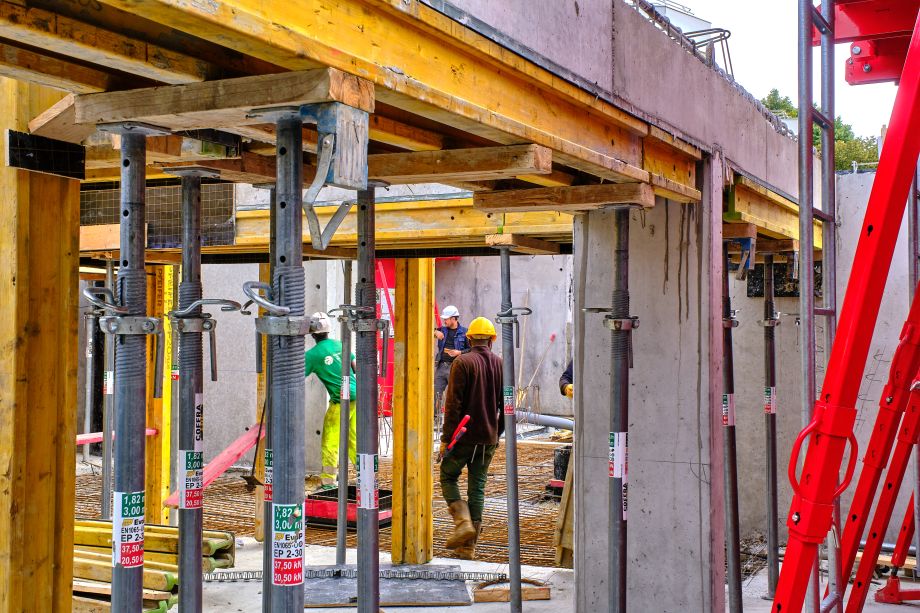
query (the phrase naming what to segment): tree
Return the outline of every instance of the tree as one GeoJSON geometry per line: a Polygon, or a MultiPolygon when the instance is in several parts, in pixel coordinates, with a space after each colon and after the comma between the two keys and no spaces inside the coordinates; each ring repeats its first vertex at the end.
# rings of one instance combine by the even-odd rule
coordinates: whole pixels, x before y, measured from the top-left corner
{"type": "MultiPolygon", "coordinates": [[[[844,123],[839,115],[834,121],[835,143],[835,169],[840,170],[851,169],[854,161],[863,164],[870,164],[878,161],[878,152],[875,137],[860,137],[856,135],[851,125],[844,123]]],[[[798,110],[796,106],[788,96],[783,96],[774,87],[762,101],[765,107],[781,117],[798,118],[798,110]]],[[[821,149],[821,129],[817,126],[813,126],[814,145],[820,155],[821,149]]]]}

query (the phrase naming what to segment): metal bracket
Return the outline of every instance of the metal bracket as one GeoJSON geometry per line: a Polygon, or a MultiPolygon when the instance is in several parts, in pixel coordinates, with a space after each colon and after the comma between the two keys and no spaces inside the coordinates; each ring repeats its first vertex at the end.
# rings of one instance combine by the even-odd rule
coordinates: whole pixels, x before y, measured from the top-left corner
{"type": "Polygon", "coordinates": [[[263,316],[255,320],[257,332],[264,335],[271,336],[304,336],[312,332],[315,326],[315,321],[312,317],[304,316],[263,316]]]}
{"type": "Polygon", "coordinates": [[[97,124],[96,128],[100,131],[118,134],[142,134],[146,136],[165,136],[173,134],[171,130],[158,126],[141,122],[131,121],[97,124]]]}
{"type": "Polygon", "coordinates": [[[211,369],[211,380],[216,382],[218,378],[216,329],[217,322],[207,313],[197,314],[193,312],[205,305],[220,305],[223,312],[241,311],[242,307],[238,302],[225,299],[200,299],[193,302],[184,309],[171,311],[168,316],[176,333],[207,333],[209,337],[210,365],[211,369]]]}
{"type": "Polygon", "coordinates": [[[520,348],[520,325],[518,319],[518,315],[528,316],[532,314],[532,309],[525,307],[512,307],[510,310],[498,313],[495,319],[495,322],[501,324],[512,324],[514,327],[515,348],[520,348]]]}
{"type": "Polygon", "coordinates": [[[781,318],[782,313],[775,311],[773,314],[772,318],[763,320],[758,320],[758,324],[764,327],[778,327],[781,323],[780,316],[781,318]]]}
{"type": "MultiPolygon", "coordinates": [[[[164,354],[165,350],[165,340],[163,332],[162,320],[155,317],[138,316],[111,315],[99,318],[99,326],[104,333],[116,336],[129,335],[156,335],[157,339],[154,360],[155,369],[154,378],[154,398],[161,398],[162,396],[164,354]]],[[[91,288],[95,289],[106,289],[104,288],[91,288]]]]}
{"type": "Polygon", "coordinates": [[[330,316],[338,312],[337,320],[341,323],[345,323],[352,332],[382,332],[381,360],[379,373],[382,378],[386,375],[388,360],[389,333],[390,321],[386,319],[371,317],[359,317],[360,313],[375,315],[376,311],[374,307],[362,307],[355,305],[340,305],[339,308],[332,309],[327,312],[330,316]]]}
{"type": "Polygon", "coordinates": [[[613,331],[629,331],[639,328],[639,320],[637,316],[631,316],[627,318],[616,318],[610,315],[606,315],[604,321],[604,327],[613,331]]]}

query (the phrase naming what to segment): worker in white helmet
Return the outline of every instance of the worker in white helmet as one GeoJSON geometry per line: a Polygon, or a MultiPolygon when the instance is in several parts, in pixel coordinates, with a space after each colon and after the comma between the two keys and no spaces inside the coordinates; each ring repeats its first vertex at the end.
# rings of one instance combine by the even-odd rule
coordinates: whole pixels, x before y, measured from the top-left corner
{"type": "Polygon", "coordinates": [[[469,351],[469,345],[466,335],[467,329],[459,324],[460,312],[456,306],[450,305],[443,309],[440,315],[443,324],[434,330],[434,335],[437,340],[437,353],[435,363],[434,387],[436,407],[436,413],[440,411],[443,395],[447,387],[451,366],[455,358],[464,352],[469,351]]]}
{"type": "MultiPolygon", "coordinates": [[[[305,353],[305,376],[315,374],[324,385],[329,395],[329,403],[325,414],[321,438],[321,455],[322,467],[321,478],[323,490],[336,487],[339,452],[342,370],[342,344],[340,340],[329,338],[331,327],[328,315],[322,311],[313,315],[314,324],[311,333],[316,345],[305,353]]],[[[356,463],[356,436],[355,403],[356,390],[355,367],[355,357],[352,353],[349,381],[350,414],[349,421],[348,451],[351,462],[356,463]]]]}

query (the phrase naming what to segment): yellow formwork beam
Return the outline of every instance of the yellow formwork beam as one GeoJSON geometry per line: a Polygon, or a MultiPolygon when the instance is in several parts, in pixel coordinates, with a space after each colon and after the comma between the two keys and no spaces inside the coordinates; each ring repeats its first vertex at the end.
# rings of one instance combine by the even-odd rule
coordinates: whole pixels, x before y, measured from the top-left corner
{"type": "MultiPolygon", "coordinates": [[[[171,385],[171,357],[165,357],[163,372],[163,398],[154,398],[155,379],[156,335],[147,335],[147,376],[146,427],[157,430],[157,434],[146,437],[145,462],[145,486],[146,522],[153,524],[168,524],[168,511],[163,503],[170,494],[170,461],[169,418],[171,394],[166,391],[171,385]]],[[[167,284],[172,285],[174,277],[171,266],[147,266],[147,312],[152,316],[165,319],[164,315],[172,304],[172,294],[167,298],[167,284]]]]}
{"type": "Polygon", "coordinates": [[[376,83],[378,101],[502,144],[536,143],[553,149],[558,162],[610,179],[648,181],[650,174],[642,168],[641,139],[649,133],[648,124],[566,81],[416,0],[331,0],[310,4],[309,10],[292,10],[289,0],[226,0],[204,3],[175,0],[101,0],[105,4],[139,14],[150,20],[292,70],[331,66],[376,83]],[[277,19],[281,14],[286,15],[282,26],[277,19]]]}
{"type": "MultiPolygon", "coordinates": [[[[260,342],[262,350],[262,359],[260,371],[256,377],[257,384],[256,397],[256,422],[261,423],[264,430],[268,427],[266,410],[267,388],[268,344],[268,336],[260,335],[260,342]]],[[[254,514],[254,536],[257,541],[262,542],[264,538],[264,488],[261,484],[255,487],[254,514]]],[[[265,444],[267,440],[267,436],[258,440],[255,457],[254,477],[261,483],[265,483],[265,444]]],[[[259,266],[259,281],[270,284],[272,281],[270,273],[270,265],[262,262],[259,266]]]]}
{"type": "MultiPolygon", "coordinates": [[[[378,249],[408,249],[471,246],[485,246],[485,235],[505,232],[538,237],[568,243],[572,241],[572,214],[549,211],[514,213],[487,213],[473,208],[473,199],[466,195],[442,197],[433,196],[428,199],[378,202],[376,212],[376,241],[378,249]]],[[[237,211],[235,247],[266,248],[270,241],[269,210],[237,211]]],[[[333,246],[352,247],[357,243],[356,213],[353,209],[345,218],[331,242],[333,246]]],[[[336,206],[319,206],[317,210],[321,224],[325,224],[335,210],[336,206]]],[[[304,240],[309,244],[308,226],[304,224],[304,240]]]]}
{"type": "MultiPolygon", "coordinates": [[[[742,222],[754,224],[760,234],[779,239],[799,239],[798,205],[790,200],[743,177],[738,177],[731,187],[726,192],[726,208],[723,217],[726,222],[742,222]]],[[[822,226],[820,221],[814,221],[814,243],[816,251],[822,249],[822,226]]]]}
{"type": "Polygon", "coordinates": [[[395,328],[393,425],[394,433],[393,460],[393,490],[392,559],[394,563],[425,564],[433,558],[433,532],[432,503],[433,489],[431,465],[434,393],[433,351],[434,307],[434,260],[429,258],[396,260],[395,328]]]}
{"type": "MultiPolygon", "coordinates": [[[[70,612],[72,606],[73,518],[75,491],[78,291],[79,181],[5,167],[0,168],[0,435],[0,613],[18,613],[24,611],[70,612]]],[[[5,139],[6,129],[25,131],[29,118],[54,102],[61,95],[11,80],[0,79],[0,124],[5,139]]]]}

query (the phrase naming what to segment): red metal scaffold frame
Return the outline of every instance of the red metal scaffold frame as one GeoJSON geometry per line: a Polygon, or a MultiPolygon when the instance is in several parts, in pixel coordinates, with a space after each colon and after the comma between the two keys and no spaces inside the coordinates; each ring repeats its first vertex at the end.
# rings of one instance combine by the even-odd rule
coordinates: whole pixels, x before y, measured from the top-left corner
{"type": "Polygon", "coordinates": [[[876,602],[892,604],[900,604],[907,600],[920,600],[920,590],[901,590],[898,570],[904,566],[914,532],[914,495],[912,494],[906,510],[895,548],[891,560],[891,573],[884,587],[875,593],[876,602]]]}
{"type": "MultiPolygon", "coordinates": [[[[831,525],[834,499],[847,484],[838,485],[839,473],[848,439],[852,441],[856,414],[855,403],[905,207],[920,150],[920,130],[914,129],[920,119],[920,33],[915,21],[886,138],[853,262],[852,272],[841,311],[836,338],[828,362],[824,384],[815,406],[813,422],[798,436],[791,459],[793,465],[803,441],[811,436],[800,480],[793,479],[794,496],[788,516],[789,540],[773,606],[775,613],[788,613],[801,610],[818,547],[831,525]]],[[[855,8],[871,8],[871,4],[892,4],[893,0],[838,1],[838,12],[855,8]]]]}

